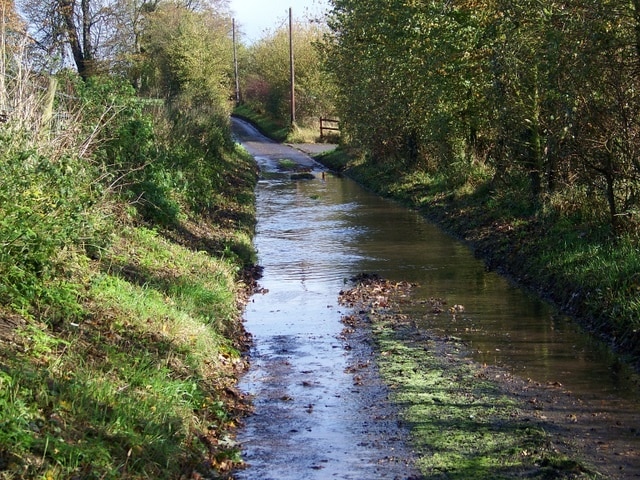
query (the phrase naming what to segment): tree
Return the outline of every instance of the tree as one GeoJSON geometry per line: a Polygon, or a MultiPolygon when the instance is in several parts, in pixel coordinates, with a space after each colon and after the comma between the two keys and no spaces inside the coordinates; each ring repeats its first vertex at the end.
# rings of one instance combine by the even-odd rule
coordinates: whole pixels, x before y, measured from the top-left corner
{"type": "Polygon", "coordinates": [[[370,0],[359,2],[348,0],[335,0],[328,21],[331,34],[327,36],[324,46],[327,68],[332,72],[338,87],[338,95],[336,106],[341,122],[341,132],[350,138],[356,144],[364,148],[375,156],[383,156],[395,149],[395,126],[397,122],[387,106],[387,102],[391,101],[392,92],[386,90],[393,80],[389,75],[393,57],[386,54],[387,38],[380,30],[388,25],[384,2],[370,0]]]}
{"type": "Polygon", "coordinates": [[[26,15],[32,37],[36,40],[41,63],[48,68],[57,67],[44,59],[58,58],[58,64],[64,64],[65,59],[69,53],[80,76],[85,79],[95,73],[97,69],[98,48],[109,33],[105,23],[113,13],[107,4],[99,0],[48,0],[44,2],[33,0],[24,0],[22,8],[26,15]]]}
{"type": "Polygon", "coordinates": [[[67,59],[71,59],[81,77],[85,79],[97,73],[112,70],[116,65],[119,70],[126,70],[135,67],[141,48],[140,38],[145,27],[145,17],[156,10],[162,5],[173,5],[194,12],[225,8],[227,0],[29,0],[22,0],[21,10],[26,15],[32,37],[36,40],[41,64],[44,68],[55,69],[66,65],[67,59]],[[52,57],[56,63],[51,65],[52,57]]]}
{"type": "Polygon", "coordinates": [[[24,36],[24,26],[16,12],[13,0],[0,0],[0,115],[4,115],[7,108],[7,87],[6,78],[12,62],[11,56],[19,47],[21,40],[24,36]]]}
{"type": "Polygon", "coordinates": [[[142,40],[147,17],[158,8],[162,0],[115,0],[113,9],[114,15],[110,18],[109,27],[114,33],[103,45],[103,53],[110,59],[111,69],[128,76],[134,85],[139,88],[141,80],[142,40]]]}
{"type": "Polygon", "coordinates": [[[148,15],[146,28],[142,40],[147,72],[143,87],[157,96],[171,99],[181,95],[187,95],[195,102],[206,101],[213,105],[227,105],[232,84],[233,72],[233,57],[231,20],[225,11],[209,8],[193,11],[176,4],[167,3],[159,6],[153,13],[148,15]]]}
{"type": "Polygon", "coordinates": [[[326,44],[329,69],[334,71],[340,85],[341,97],[338,103],[343,126],[376,158],[387,156],[405,156],[412,160],[434,165],[440,162],[446,164],[469,160],[476,157],[474,150],[479,129],[477,112],[483,111],[484,81],[481,68],[482,56],[478,54],[482,38],[482,25],[486,13],[471,2],[439,2],[392,0],[359,2],[348,0],[335,1],[329,22],[332,33],[326,44]]]}
{"type": "Polygon", "coordinates": [[[342,129],[374,159],[401,163],[410,159],[416,166],[460,181],[479,161],[494,170],[493,186],[518,191],[518,200],[526,199],[528,213],[543,213],[551,197],[565,191],[577,198],[595,198],[594,219],[600,215],[604,205],[614,231],[622,231],[621,222],[634,216],[640,201],[640,25],[640,0],[592,2],[573,0],[463,0],[445,1],[407,0],[334,0],[329,17],[330,34],[325,42],[326,64],[337,80],[342,129]],[[526,195],[522,195],[521,185],[527,185],[526,195]]]}
{"type": "Polygon", "coordinates": [[[631,225],[637,215],[640,204],[640,93],[638,89],[640,78],[640,54],[639,45],[640,19],[638,2],[627,2],[612,0],[591,7],[583,16],[586,28],[579,55],[580,62],[576,71],[581,87],[577,92],[577,111],[575,121],[573,148],[583,167],[580,176],[581,182],[602,195],[606,200],[610,222],[615,232],[622,232],[631,225]]]}
{"type": "MultiPolygon", "coordinates": [[[[258,110],[265,111],[274,118],[286,123],[290,112],[289,30],[287,25],[269,33],[247,49],[241,77],[244,100],[258,110]]],[[[324,30],[320,25],[309,22],[293,22],[293,40],[295,64],[295,88],[297,116],[302,124],[309,123],[321,116],[328,116],[334,114],[334,85],[332,79],[323,68],[323,64],[317,44],[322,38],[324,30]]]]}

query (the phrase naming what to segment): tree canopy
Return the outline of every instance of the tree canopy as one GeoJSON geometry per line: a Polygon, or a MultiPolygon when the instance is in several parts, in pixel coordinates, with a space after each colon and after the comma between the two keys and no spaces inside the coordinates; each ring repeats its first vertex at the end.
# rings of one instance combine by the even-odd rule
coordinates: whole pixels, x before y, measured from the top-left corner
{"type": "Polygon", "coordinates": [[[141,51],[141,39],[148,15],[162,7],[179,9],[194,12],[206,12],[223,15],[228,9],[226,0],[20,0],[20,9],[25,15],[31,35],[35,42],[33,49],[43,67],[53,69],[67,66],[71,60],[81,77],[85,79],[95,74],[114,71],[119,66],[121,73],[133,68],[141,51]]]}
{"type": "MultiPolygon", "coordinates": [[[[273,118],[286,123],[290,117],[290,57],[289,30],[287,25],[268,33],[244,50],[241,75],[243,99],[253,109],[265,112],[273,118]]],[[[324,67],[322,56],[318,46],[327,30],[324,26],[311,21],[294,21],[292,35],[295,77],[296,116],[302,124],[317,122],[318,117],[332,115],[334,111],[335,92],[333,80],[324,67]]]]}
{"type": "Polygon", "coordinates": [[[612,0],[606,2],[558,1],[469,0],[445,1],[401,0],[333,0],[329,21],[331,32],[325,43],[328,65],[339,84],[338,106],[343,129],[377,161],[400,156],[421,165],[427,171],[454,172],[457,178],[472,170],[470,166],[480,163],[493,170],[493,186],[514,185],[525,180],[532,209],[543,208],[554,195],[571,190],[575,198],[593,199],[592,191],[602,203],[614,231],[621,231],[635,224],[640,186],[638,84],[640,69],[640,3],[612,0]]]}

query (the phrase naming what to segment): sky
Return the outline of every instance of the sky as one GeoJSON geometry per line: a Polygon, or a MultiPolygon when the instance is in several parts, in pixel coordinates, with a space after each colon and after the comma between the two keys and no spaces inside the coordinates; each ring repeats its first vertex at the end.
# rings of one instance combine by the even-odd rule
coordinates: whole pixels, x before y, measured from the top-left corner
{"type": "Polygon", "coordinates": [[[273,31],[279,27],[288,25],[289,8],[291,7],[294,19],[303,20],[311,15],[316,16],[328,10],[329,0],[230,0],[229,4],[239,32],[243,35],[242,38],[248,43],[254,42],[262,37],[265,31],[273,31]]]}

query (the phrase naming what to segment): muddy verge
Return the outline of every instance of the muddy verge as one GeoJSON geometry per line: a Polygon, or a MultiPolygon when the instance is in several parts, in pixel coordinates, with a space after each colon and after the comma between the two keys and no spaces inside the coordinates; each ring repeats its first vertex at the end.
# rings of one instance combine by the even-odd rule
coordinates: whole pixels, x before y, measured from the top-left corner
{"type": "MultiPolygon", "coordinates": [[[[434,312],[454,316],[465,309],[462,305],[448,306],[445,299],[418,300],[411,297],[412,285],[405,282],[392,283],[375,275],[363,274],[351,280],[355,286],[340,293],[340,303],[352,311],[343,317],[345,342],[371,338],[376,362],[391,391],[391,397],[401,409],[401,416],[411,432],[413,446],[418,453],[417,465],[428,478],[600,478],[617,479],[640,478],[638,454],[627,440],[638,435],[635,414],[615,411],[615,421],[608,418],[616,407],[609,405],[590,406],[557,383],[545,385],[517,377],[498,367],[489,367],[472,361],[467,347],[459,338],[437,336],[418,321],[402,313],[411,302],[422,302],[434,312]]],[[[367,380],[354,369],[354,381],[367,380]]]]}

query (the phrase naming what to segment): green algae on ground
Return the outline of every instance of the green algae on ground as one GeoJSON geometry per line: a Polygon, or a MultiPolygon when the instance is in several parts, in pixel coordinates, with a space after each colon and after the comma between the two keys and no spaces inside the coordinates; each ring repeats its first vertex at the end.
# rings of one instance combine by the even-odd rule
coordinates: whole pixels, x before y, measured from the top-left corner
{"type": "Polygon", "coordinates": [[[497,373],[470,360],[464,353],[464,347],[458,338],[438,337],[420,328],[414,320],[402,313],[402,304],[410,301],[411,284],[392,283],[373,275],[361,275],[353,289],[341,292],[340,302],[351,307],[355,313],[344,317],[343,322],[350,328],[370,328],[378,354],[376,359],[382,377],[389,387],[403,419],[411,429],[411,441],[418,454],[417,465],[427,478],[465,479],[536,478],[596,478],[577,462],[568,459],[554,450],[542,426],[524,415],[518,400],[507,395],[492,378],[497,373]]]}

